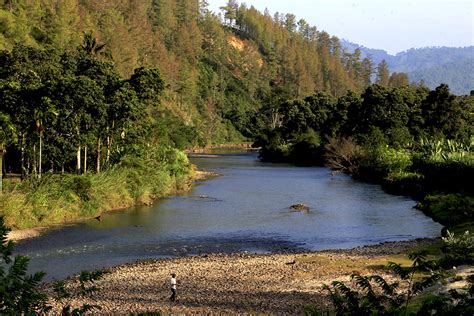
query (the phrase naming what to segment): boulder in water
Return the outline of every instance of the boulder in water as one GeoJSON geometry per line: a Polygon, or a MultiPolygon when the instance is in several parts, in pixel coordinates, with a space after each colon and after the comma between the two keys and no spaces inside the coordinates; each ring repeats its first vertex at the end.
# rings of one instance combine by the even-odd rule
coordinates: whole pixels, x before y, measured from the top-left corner
{"type": "Polygon", "coordinates": [[[297,211],[303,211],[308,212],[310,209],[308,205],[300,203],[296,203],[298,204],[294,204],[290,206],[290,209],[297,211]]]}

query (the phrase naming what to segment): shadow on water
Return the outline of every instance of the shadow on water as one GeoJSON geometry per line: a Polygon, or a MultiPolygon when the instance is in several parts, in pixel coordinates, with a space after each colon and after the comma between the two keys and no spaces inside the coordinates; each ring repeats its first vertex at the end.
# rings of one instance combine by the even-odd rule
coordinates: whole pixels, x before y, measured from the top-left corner
{"type": "Polygon", "coordinates": [[[245,251],[262,253],[286,251],[317,250],[333,248],[346,248],[389,241],[438,236],[441,226],[413,208],[415,202],[409,198],[386,194],[378,186],[356,182],[346,175],[331,176],[329,169],[314,167],[309,168],[259,162],[256,153],[233,153],[194,155],[192,160],[199,168],[217,172],[222,176],[198,183],[192,190],[181,195],[159,200],[152,207],[142,207],[104,214],[100,222],[95,220],[54,230],[41,237],[21,242],[17,245],[17,251],[31,258],[30,267],[32,271],[42,270],[48,273],[48,279],[62,278],[85,269],[90,270],[143,259],[195,255],[206,253],[237,252],[245,251]],[[289,209],[290,204],[304,203],[310,207],[309,212],[296,212],[289,209]]]}

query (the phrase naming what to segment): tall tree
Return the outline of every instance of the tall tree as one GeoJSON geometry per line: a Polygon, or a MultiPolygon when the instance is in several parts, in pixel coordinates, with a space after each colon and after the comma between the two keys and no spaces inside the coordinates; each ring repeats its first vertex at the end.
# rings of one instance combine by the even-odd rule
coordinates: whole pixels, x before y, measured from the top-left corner
{"type": "Polygon", "coordinates": [[[6,151],[6,145],[14,142],[16,138],[16,130],[14,124],[12,123],[8,114],[0,112],[0,195],[2,194],[3,186],[3,180],[4,172],[3,174],[4,167],[3,162],[6,151]]]}
{"type": "Polygon", "coordinates": [[[223,11],[224,15],[224,21],[228,20],[228,25],[233,26],[237,18],[237,15],[239,6],[237,1],[235,0],[228,0],[227,4],[224,6],[219,8],[223,11]]]}
{"type": "Polygon", "coordinates": [[[382,86],[387,87],[389,86],[389,78],[390,74],[388,64],[385,60],[383,60],[378,64],[377,69],[377,76],[376,83],[382,86]]]}

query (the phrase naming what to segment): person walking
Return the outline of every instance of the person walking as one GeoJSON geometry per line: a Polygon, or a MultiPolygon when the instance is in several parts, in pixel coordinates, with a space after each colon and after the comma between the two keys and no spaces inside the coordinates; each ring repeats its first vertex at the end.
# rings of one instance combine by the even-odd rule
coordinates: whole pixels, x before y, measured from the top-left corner
{"type": "Polygon", "coordinates": [[[176,275],[177,274],[173,273],[171,275],[171,289],[172,293],[170,298],[169,299],[170,301],[175,302],[176,300],[176,292],[177,286],[176,275]]]}

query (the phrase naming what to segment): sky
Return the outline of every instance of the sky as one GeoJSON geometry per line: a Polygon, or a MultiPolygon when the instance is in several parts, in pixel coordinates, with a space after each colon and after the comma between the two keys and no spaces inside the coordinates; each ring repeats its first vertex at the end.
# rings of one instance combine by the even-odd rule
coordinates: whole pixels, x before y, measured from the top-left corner
{"type": "MultiPolygon", "coordinates": [[[[268,8],[272,16],[275,12],[296,14],[297,19],[304,18],[309,24],[338,37],[371,48],[384,49],[392,55],[408,49],[431,46],[440,46],[457,47],[474,45],[474,1],[470,0],[243,0],[237,2],[246,3],[250,8],[251,4],[260,11],[268,8]]],[[[227,0],[208,0],[210,9],[216,12],[220,12],[219,7],[226,5],[227,0]]]]}

